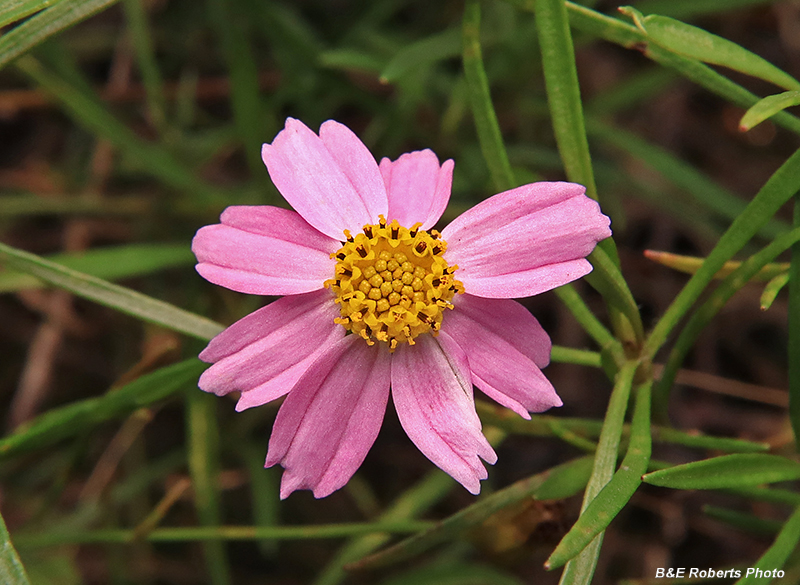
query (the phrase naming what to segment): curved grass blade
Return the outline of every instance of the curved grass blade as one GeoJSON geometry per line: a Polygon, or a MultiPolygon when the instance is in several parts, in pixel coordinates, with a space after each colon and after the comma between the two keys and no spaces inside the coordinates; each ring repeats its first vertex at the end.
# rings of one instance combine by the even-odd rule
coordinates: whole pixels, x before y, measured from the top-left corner
{"type": "MultiPolygon", "coordinates": [[[[617,374],[600,435],[591,476],[585,491],[581,510],[582,514],[611,479],[618,460],[620,441],[634,376],[638,366],[637,362],[626,362],[617,374]]],[[[582,552],[566,563],[559,582],[560,585],[589,584],[594,574],[604,534],[600,532],[582,552]]]]}
{"type": "Polygon", "coordinates": [[[0,69],[49,37],[66,29],[114,4],[118,0],[70,0],[59,2],[49,8],[40,12],[26,21],[0,37],[0,69]]]}
{"type": "Polygon", "coordinates": [[[592,457],[583,457],[560,465],[544,472],[519,481],[482,499],[477,503],[465,508],[423,532],[413,536],[377,553],[364,558],[350,565],[350,569],[361,569],[381,567],[400,562],[421,554],[437,544],[455,539],[463,531],[477,525],[493,514],[532,496],[540,500],[538,490],[543,489],[548,499],[558,499],[567,497],[576,493],[586,485],[591,469],[592,457]]]}
{"type": "Polygon", "coordinates": [[[699,28],[665,16],[651,15],[645,17],[632,6],[619,7],[619,11],[633,18],[637,27],[646,35],[647,39],[663,48],[683,56],[703,62],[726,67],[773,83],[788,90],[800,90],[800,82],[761,57],[733,42],[699,28]]]}
{"type": "Polygon", "coordinates": [[[765,577],[755,571],[771,572],[776,569],[782,568],[800,540],[800,507],[798,507],[789,518],[770,547],[759,559],[754,566],[748,568],[744,576],[737,581],[735,585],[749,585],[759,583],[768,583],[773,579],[765,577]]]}
{"type": "Polygon", "coordinates": [[[127,288],[109,282],[62,266],[30,253],[0,243],[0,258],[21,271],[30,274],[55,286],[69,291],[77,295],[115,309],[140,319],[204,340],[209,340],[223,329],[221,325],[210,320],[127,288]]]}
{"type": "Polygon", "coordinates": [[[789,282],[790,278],[788,271],[786,273],[780,274],[769,281],[766,285],[762,293],[760,300],[760,306],[761,310],[768,310],[771,306],[784,286],[789,282]]]}
{"type": "Polygon", "coordinates": [[[380,74],[380,82],[385,83],[391,83],[408,73],[440,60],[460,56],[462,48],[462,32],[457,28],[451,28],[409,44],[398,52],[389,62],[380,74]]]}
{"type": "Polygon", "coordinates": [[[669,391],[684,360],[694,342],[714,316],[720,311],[731,297],[755,277],[778,255],[800,240],[800,227],[780,236],[763,249],[744,262],[729,275],[710,296],[691,316],[678,337],[672,349],[657,386],[657,395],[662,404],[665,404],[669,391]]]}
{"type": "Polygon", "coordinates": [[[783,93],[765,97],[749,108],[740,121],[739,128],[742,131],[747,131],[781,111],[789,107],[800,105],[800,91],[788,91],[783,93]]]}
{"type": "Polygon", "coordinates": [[[463,41],[463,65],[468,93],[481,149],[495,186],[500,191],[506,191],[517,186],[508,158],[491,98],[489,85],[483,63],[480,37],[481,9],[479,0],[467,0],[464,10],[462,29],[463,41]]]}
{"type": "Polygon", "coordinates": [[[716,274],[732,256],[742,248],[768,220],[774,216],[778,209],[792,197],[800,187],[800,150],[798,150],[775,172],[723,235],[702,265],[677,296],[650,333],[645,345],[646,354],[651,357],[659,350],[674,327],[699,297],[716,274]]]}
{"type": "Polygon", "coordinates": [[[29,15],[49,7],[61,1],[62,0],[5,0],[0,8],[0,28],[14,22],[22,19],[29,15]]]}
{"type": "MultiPolygon", "coordinates": [[[[70,269],[80,271],[92,276],[109,280],[115,280],[148,274],[166,268],[194,264],[195,258],[187,244],[132,244],[131,245],[92,249],[80,254],[67,253],[50,256],[44,259],[70,269]]],[[[0,274],[0,293],[45,286],[43,281],[29,274],[10,270],[3,270],[0,274]]]]}
{"type": "Polygon", "coordinates": [[[651,382],[640,386],[637,391],[628,450],[619,469],[593,500],[587,506],[571,529],[562,539],[545,564],[546,569],[558,568],[576,556],[604,530],[628,502],[642,482],[642,476],[647,470],[651,453],[650,408],[651,382]]]}
{"type": "Polygon", "coordinates": [[[731,454],[672,467],[644,475],[643,481],[649,484],[676,489],[723,489],[800,479],[800,464],[784,457],[770,454],[731,454]]]}
{"type": "MultiPolygon", "coordinates": [[[[706,258],[681,255],[667,252],[652,250],[644,250],[644,256],[650,260],[684,273],[695,274],[706,258]]],[[[757,272],[750,277],[749,282],[762,281],[768,281],[787,272],[789,268],[789,263],[768,263],[760,268],[757,272]]],[[[728,261],[723,266],[714,276],[715,279],[722,279],[727,277],[742,266],[742,261],[728,261]]]]}
{"type": "Polygon", "coordinates": [[[112,390],[103,396],[84,400],[61,407],[52,409],[18,428],[11,435],[0,439],[0,458],[5,458],[29,451],[46,447],[64,439],[78,435],[106,421],[126,415],[137,409],[165,399],[190,384],[194,385],[199,375],[207,366],[195,358],[192,358],[142,376],[136,380],[120,388],[112,390]]]}
{"type": "Polygon", "coordinates": [[[31,585],[24,567],[14,547],[2,516],[0,516],[0,582],[7,585],[31,585]]]}

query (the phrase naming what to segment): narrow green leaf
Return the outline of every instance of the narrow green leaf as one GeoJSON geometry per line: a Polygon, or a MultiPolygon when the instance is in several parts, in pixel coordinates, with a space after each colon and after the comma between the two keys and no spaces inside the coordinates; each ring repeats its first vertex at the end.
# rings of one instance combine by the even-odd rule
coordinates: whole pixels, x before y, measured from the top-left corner
{"type": "MultiPolygon", "coordinates": [[[[380,516],[375,524],[411,522],[444,498],[454,487],[455,481],[448,475],[438,470],[429,473],[412,487],[400,495],[380,516]]],[[[337,585],[345,580],[348,574],[343,567],[378,549],[391,539],[390,532],[375,531],[350,541],[342,547],[316,578],[313,585],[337,585]]]]}
{"type": "Polygon", "coordinates": [[[385,67],[385,63],[383,59],[372,54],[358,49],[342,48],[323,51],[319,55],[319,64],[326,68],[348,71],[360,71],[377,74],[385,67]]]}
{"type": "Polygon", "coordinates": [[[49,37],[66,29],[114,4],[118,0],[70,0],[59,2],[47,9],[40,12],[0,37],[0,69],[49,37]]]}
{"type": "Polygon", "coordinates": [[[29,580],[24,567],[15,549],[5,524],[4,519],[0,515],[0,582],[7,585],[30,585],[29,580]]]}
{"type": "Polygon", "coordinates": [[[49,7],[61,1],[62,0],[5,0],[0,8],[0,27],[5,26],[9,24],[22,19],[29,15],[49,7]]]}
{"type": "MultiPolygon", "coordinates": [[[[619,453],[619,447],[634,376],[638,366],[637,362],[626,362],[617,374],[600,435],[591,477],[585,490],[581,511],[583,513],[611,479],[614,473],[619,453]]],[[[594,574],[604,534],[600,532],[582,552],[566,563],[559,582],[560,585],[589,585],[594,574]]]]}
{"type": "Polygon", "coordinates": [[[753,515],[715,506],[707,505],[703,507],[703,512],[710,517],[745,531],[757,534],[773,535],[779,532],[783,525],[780,521],[770,519],[760,518],[753,515]]]}
{"type": "MultiPolygon", "coordinates": [[[[796,445],[800,445],[800,242],[795,242],[791,249],[790,267],[788,272],[789,282],[788,332],[789,336],[788,345],[789,412],[789,416],[795,438],[796,445]]],[[[793,223],[797,230],[800,230],[800,197],[794,196],[793,223]]]]}
{"type": "Polygon", "coordinates": [[[769,281],[766,285],[762,293],[760,300],[760,308],[763,310],[768,310],[771,306],[784,286],[789,282],[790,277],[788,271],[787,272],[780,274],[769,281]]]}
{"type": "Polygon", "coordinates": [[[565,499],[578,493],[587,486],[594,463],[594,456],[585,456],[549,470],[549,474],[533,494],[534,498],[541,501],[565,499]]]}
{"type": "Polygon", "coordinates": [[[162,78],[156,58],[153,41],[143,0],[124,0],[123,5],[127,22],[135,51],[139,70],[145,90],[148,110],[152,123],[159,132],[164,132],[166,124],[166,103],[162,78]]]}
{"type": "Polygon", "coordinates": [[[749,282],[767,265],[781,253],[800,240],[800,227],[780,236],[763,249],[738,266],[713,292],[709,297],[692,315],[685,325],[673,347],[656,388],[656,398],[665,406],[670,389],[685,358],[695,341],[715,315],[721,310],[732,296],[749,282]]]}
{"type": "Polygon", "coordinates": [[[30,274],[55,286],[69,291],[77,295],[110,307],[140,319],[205,340],[210,339],[222,330],[222,326],[212,321],[143,294],[76,271],[46,260],[38,256],[0,243],[0,260],[5,261],[20,271],[30,274]]]}
{"type": "Polygon", "coordinates": [[[641,479],[649,484],[676,489],[722,489],[792,480],[800,478],[800,463],[778,455],[762,454],[731,454],[672,467],[647,474],[641,479]]]}
{"type": "Polygon", "coordinates": [[[798,507],[787,521],[770,547],[753,566],[747,568],[745,574],[734,585],[745,585],[766,584],[772,581],[772,572],[782,568],[800,540],[800,507],[798,507]],[[764,576],[764,572],[771,576],[764,576]]]}
{"type": "Polygon", "coordinates": [[[770,3],[772,0],[704,0],[700,2],[696,0],[643,0],[637,3],[637,8],[645,13],[658,14],[675,18],[688,18],[696,16],[732,11],[737,8],[770,3]]]}
{"type": "MultiPolygon", "coordinates": [[[[94,134],[106,139],[126,154],[141,167],[142,172],[158,178],[166,184],[187,194],[191,194],[193,211],[202,210],[198,203],[219,205],[235,203],[231,198],[200,179],[194,173],[177,162],[171,153],[158,144],[145,142],[107,110],[97,99],[95,95],[89,94],[81,87],[72,84],[46,67],[37,60],[28,55],[18,60],[16,64],[17,68],[61,102],[72,115],[78,123],[94,134]]],[[[63,2],[55,7],[72,4],[70,2],[63,2]]]]}
{"type": "Polygon", "coordinates": [[[576,556],[599,534],[604,530],[628,502],[642,482],[641,477],[647,470],[651,453],[650,412],[650,402],[651,382],[637,389],[636,403],[633,416],[629,446],[625,457],[619,469],[587,507],[570,530],[563,538],[545,564],[546,569],[557,568],[576,556]]]}
{"type": "MultiPolygon", "coordinates": [[[[702,265],[706,258],[688,256],[653,250],[644,250],[644,256],[650,260],[684,273],[694,274],[702,265]]],[[[768,281],[787,272],[789,268],[789,263],[767,263],[750,277],[749,282],[755,282],[768,281]]],[[[739,261],[728,261],[723,266],[714,276],[715,279],[722,279],[727,277],[742,266],[743,262],[739,261]]]]}
{"type": "Polygon", "coordinates": [[[566,363],[596,367],[601,367],[601,357],[599,353],[591,351],[554,345],[551,351],[551,359],[553,362],[566,363]]]}
{"type": "Polygon", "coordinates": [[[739,128],[742,131],[747,131],[767,119],[773,116],[777,113],[789,107],[800,105],[800,91],[788,91],[780,94],[765,97],[749,108],[740,121],[739,128]]]}
{"type": "Polygon", "coordinates": [[[457,28],[451,28],[441,32],[409,44],[399,51],[389,62],[380,74],[380,80],[384,83],[391,83],[408,73],[435,62],[460,55],[462,46],[462,32],[457,28]]]}
{"type": "Polygon", "coordinates": [[[480,35],[481,15],[480,0],[467,0],[465,7],[462,27],[463,43],[463,65],[467,88],[481,150],[491,175],[495,188],[499,191],[506,191],[517,186],[503,141],[496,114],[492,103],[489,85],[483,63],[480,35]]]}
{"type": "MultiPolygon", "coordinates": [[[[70,253],[57,254],[42,259],[102,279],[115,280],[148,274],[166,268],[191,264],[196,260],[187,244],[132,244],[131,245],[92,249],[80,254],[70,253]]],[[[45,286],[45,282],[29,274],[12,270],[2,270],[0,274],[0,293],[14,291],[26,288],[38,288],[45,286]]]]}
{"type": "Polygon", "coordinates": [[[733,255],[741,249],[770,218],[774,216],[778,209],[792,197],[800,187],[800,150],[798,150],[776,171],[722,236],[701,267],[687,283],[665,312],[648,337],[645,348],[647,355],[652,357],[662,346],[670,332],[699,297],[716,274],[733,255]]]}
{"type": "Polygon", "coordinates": [[[536,0],[536,22],[549,107],[557,144],[563,161],[568,179],[586,187],[588,197],[598,198],[586,134],[573,45],[566,8],[563,0],[536,0]]]}
{"type": "Polygon", "coordinates": [[[5,458],[36,449],[40,449],[54,444],[61,440],[81,434],[106,421],[124,416],[137,409],[165,399],[189,385],[196,385],[197,378],[207,366],[196,359],[192,358],[145,375],[120,388],[112,390],[103,396],[84,400],[61,407],[52,409],[16,429],[11,435],[0,439],[0,458],[5,458]]]}
{"type": "Polygon", "coordinates": [[[546,485],[545,492],[548,499],[552,497],[565,497],[581,489],[582,479],[588,479],[586,457],[562,464],[542,473],[526,478],[483,498],[478,502],[467,507],[430,528],[377,553],[366,557],[350,566],[354,569],[375,568],[397,563],[421,554],[436,545],[456,538],[462,531],[476,526],[498,511],[513,505],[531,496],[535,497],[539,488],[546,485]],[[550,484],[545,484],[546,480],[553,475],[557,476],[550,484]]]}
{"type": "Polygon", "coordinates": [[[665,16],[651,15],[642,18],[640,13],[632,7],[619,7],[620,11],[633,17],[636,24],[646,35],[649,40],[668,50],[683,56],[704,62],[722,66],[771,82],[786,89],[794,90],[800,89],[800,82],[759,56],[733,42],[696,27],[665,16]]]}
{"type": "Polygon", "coordinates": [[[623,352],[621,344],[601,322],[597,318],[582,299],[573,285],[568,284],[553,290],[561,301],[573,315],[584,330],[601,348],[611,348],[614,354],[621,358],[623,357],[623,352]]]}
{"type": "MultiPolygon", "coordinates": [[[[197,512],[201,525],[210,528],[218,526],[221,522],[221,512],[217,487],[217,478],[219,470],[219,431],[216,419],[216,401],[214,396],[202,392],[198,389],[192,389],[187,395],[186,425],[188,432],[188,462],[197,512]]],[[[212,585],[228,585],[231,581],[230,568],[222,539],[214,539],[204,542],[203,546],[209,581],[212,585]]]]}

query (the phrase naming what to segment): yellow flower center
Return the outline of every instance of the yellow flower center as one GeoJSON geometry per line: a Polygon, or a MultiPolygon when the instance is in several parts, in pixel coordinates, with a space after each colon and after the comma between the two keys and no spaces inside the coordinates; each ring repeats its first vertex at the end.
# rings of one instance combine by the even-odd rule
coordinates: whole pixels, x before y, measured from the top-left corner
{"type": "Polygon", "coordinates": [[[411,229],[401,226],[394,220],[388,224],[382,215],[378,224],[364,226],[363,231],[354,237],[345,229],[346,243],[331,257],[337,259],[334,278],[323,283],[336,294],[335,302],[339,304],[341,317],[335,320],[349,331],[359,335],[371,346],[375,340],[388,343],[391,351],[404,341],[412,345],[419,334],[431,332],[436,335],[441,326],[444,308],[454,308],[450,302],[456,293],[464,293],[463,285],[452,276],[458,266],[449,267],[443,256],[447,246],[436,230],[420,230],[421,223],[415,224],[411,229]]]}

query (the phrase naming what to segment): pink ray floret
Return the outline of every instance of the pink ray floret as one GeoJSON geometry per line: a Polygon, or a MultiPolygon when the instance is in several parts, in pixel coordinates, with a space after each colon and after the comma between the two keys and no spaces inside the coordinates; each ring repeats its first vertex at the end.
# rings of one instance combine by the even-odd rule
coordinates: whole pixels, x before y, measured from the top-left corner
{"type": "Polygon", "coordinates": [[[473,398],[473,385],[495,401],[526,418],[562,403],[541,369],[549,363],[551,340],[533,316],[512,298],[531,296],[570,282],[592,271],[586,257],[599,241],[610,236],[609,220],[580,185],[563,182],[537,182],[495,195],[463,213],[432,239],[447,242],[442,256],[463,288],[452,287],[438,326],[398,345],[349,332],[340,319],[341,302],[330,287],[347,234],[389,224],[429,231],[439,220],[450,198],[454,161],[440,162],[431,150],[408,153],[393,161],[384,158],[379,164],[353,132],[333,120],[323,123],[319,135],[291,117],[272,143],[263,145],[262,156],[273,182],[295,211],[268,206],[237,206],[226,209],[219,224],[201,228],[192,242],[199,273],[211,282],[243,293],[284,296],[237,322],[213,339],[199,357],[212,365],[199,380],[200,389],[220,395],[239,391],[238,411],[284,397],[270,438],[266,466],[280,464],[285,468],[280,494],[283,499],[297,489],[311,489],[316,497],[324,497],[344,486],[362,463],[378,435],[390,394],[401,425],[421,452],[475,495],[488,474],[482,462],[495,463],[497,456],[482,433],[473,398]]]}

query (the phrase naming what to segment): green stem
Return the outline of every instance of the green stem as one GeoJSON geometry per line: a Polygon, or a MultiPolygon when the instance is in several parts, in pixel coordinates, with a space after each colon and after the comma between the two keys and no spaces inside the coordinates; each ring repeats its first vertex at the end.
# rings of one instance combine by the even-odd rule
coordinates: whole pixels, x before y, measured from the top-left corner
{"type": "MultiPolygon", "coordinates": [[[[800,446],[800,243],[795,242],[791,250],[791,262],[789,272],[788,355],[789,405],[789,413],[796,444],[800,446]]],[[[794,225],[800,228],[800,197],[795,196],[794,205],[794,225]]]]}

